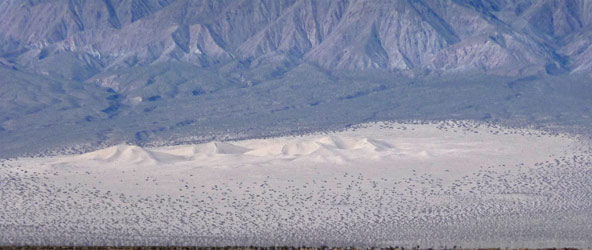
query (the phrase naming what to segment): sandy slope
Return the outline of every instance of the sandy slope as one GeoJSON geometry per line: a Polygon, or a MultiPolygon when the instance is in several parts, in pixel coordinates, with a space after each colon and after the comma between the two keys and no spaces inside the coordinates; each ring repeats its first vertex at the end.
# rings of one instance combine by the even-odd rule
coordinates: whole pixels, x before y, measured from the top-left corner
{"type": "Polygon", "coordinates": [[[120,145],[81,155],[3,161],[0,173],[0,243],[110,244],[285,245],[400,245],[486,247],[517,247],[592,246],[592,195],[592,157],[588,148],[574,137],[524,129],[511,129],[467,122],[445,122],[436,124],[414,124],[382,123],[361,125],[346,131],[325,134],[153,148],[120,145]]]}

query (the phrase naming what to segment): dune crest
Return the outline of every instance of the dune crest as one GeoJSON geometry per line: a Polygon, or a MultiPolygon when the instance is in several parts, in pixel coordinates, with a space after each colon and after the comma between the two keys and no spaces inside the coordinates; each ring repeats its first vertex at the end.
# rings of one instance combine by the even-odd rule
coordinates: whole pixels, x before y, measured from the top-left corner
{"type": "Polygon", "coordinates": [[[77,160],[87,160],[108,163],[122,163],[140,165],[144,165],[148,164],[150,165],[174,163],[175,162],[185,160],[185,158],[180,156],[159,152],[155,152],[138,146],[132,145],[121,144],[81,155],[79,156],[77,160]]]}
{"type": "Polygon", "coordinates": [[[250,151],[250,149],[225,142],[214,141],[208,143],[196,145],[194,147],[194,154],[203,154],[207,155],[222,154],[227,155],[242,154],[246,152],[250,151]]]}

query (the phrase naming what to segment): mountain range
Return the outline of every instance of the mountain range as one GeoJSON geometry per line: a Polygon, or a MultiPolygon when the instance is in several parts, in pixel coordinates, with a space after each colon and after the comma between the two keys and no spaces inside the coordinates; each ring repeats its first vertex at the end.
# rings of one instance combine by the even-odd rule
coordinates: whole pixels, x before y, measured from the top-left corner
{"type": "Polygon", "coordinates": [[[0,157],[68,148],[77,151],[128,141],[138,144],[173,143],[279,135],[342,128],[351,124],[376,120],[418,119],[425,120],[460,119],[492,120],[531,125],[584,127],[588,131],[592,116],[592,1],[580,0],[362,0],[358,1],[270,0],[27,0],[3,0],[0,6],[0,157]]]}

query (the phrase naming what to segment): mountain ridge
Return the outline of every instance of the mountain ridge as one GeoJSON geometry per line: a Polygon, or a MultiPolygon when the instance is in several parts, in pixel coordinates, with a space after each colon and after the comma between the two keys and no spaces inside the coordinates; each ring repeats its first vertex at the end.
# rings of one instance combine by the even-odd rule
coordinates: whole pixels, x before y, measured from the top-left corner
{"type": "Polygon", "coordinates": [[[590,15],[585,13],[592,8],[586,1],[328,1],[227,1],[223,2],[195,1],[73,1],[5,1],[0,7],[0,18],[5,21],[1,28],[5,31],[1,36],[3,57],[32,71],[42,72],[43,62],[64,53],[74,53],[79,57],[71,63],[82,62],[90,68],[86,76],[77,78],[66,74],[65,79],[85,80],[95,74],[117,68],[151,64],[166,61],[182,61],[200,67],[231,61],[265,61],[273,64],[279,55],[292,62],[316,64],[328,70],[361,70],[372,68],[387,70],[476,71],[501,75],[515,75],[568,73],[575,69],[584,73],[590,70],[585,55],[590,49],[590,15]],[[507,69],[520,67],[517,73],[507,69]]]}
{"type": "Polygon", "coordinates": [[[55,0],[9,1],[0,1],[0,123],[0,157],[80,145],[99,147],[127,142],[141,145],[165,141],[172,142],[205,141],[305,133],[310,131],[340,129],[352,124],[382,120],[426,120],[469,119],[541,126],[574,126],[587,131],[592,121],[592,86],[592,2],[572,0],[516,1],[494,0],[455,1],[415,0],[402,1],[224,0],[167,0],[99,1],[55,0]]]}

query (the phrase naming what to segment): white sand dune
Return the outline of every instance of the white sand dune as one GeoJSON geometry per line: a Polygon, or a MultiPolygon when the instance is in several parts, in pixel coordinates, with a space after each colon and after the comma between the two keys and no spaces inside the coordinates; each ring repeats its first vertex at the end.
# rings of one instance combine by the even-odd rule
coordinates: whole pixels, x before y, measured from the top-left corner
{"type": "Polygon", "coordinates": [[[282,153],[285,155],[292,155],[296,156],[301,155],[309,155],[313,153],[319,149],[321,147],[318,142],[312,141],[291,141],[282,146],[282,153]]]}
{"type": "Polygon", "coordinates": [[[88,161],[93,161],[102,164],[125,164],[144,165],[169,164],[186,160],[184,157],[174,155],[160,152],[155,152],[138,146],[122,144],[80,155],[68,161],[73,164],[88,161]]]}
{"type": "Polygon", "coordinates": [[[0,244],[58,244],[229,245],[305,245],[420,246],[431,247],[461,245],[465,247],[586,247],[592,245],[592,215],[592,191],[586,183],[592,183],[592,152],[584,142],[570,135],[551,135],[543,131],[505,128],[493,125],[467,122],[445,122],[436,124],[414,124],[382,123],[361,125],[351,130],[324,134],[149,148],[127,145],[118,145],[82,155],[23,159],[2,162],[0,177],[0,226],[0,244]]]}
{"type": "Polygon", "coordinates": [[[326,146],[332,146],[338,149],[343,150],[355,150],[362,149],[370,151],[380,151],[387,150],[393,148],[393,146],[386,142],[376,139],[364,138],[360,138],[344,136],[329,136],[318,139],[318,142],[326,146]]]}
{"type": "Polygon", "coordinates": [[[220,142],[216,141],[207,143],[195,145],[185,145],[179,146],[169,147],[164,151],[169,154],[187,157],[205,157],[217,155],[219,154],[224,155],[234,155],[243,154],[247,152],[251,151],[251,149],[231,144],[232,143],[220,142]]]}
{"type": "Polygon", "coordinates": [[[342,136],[338,135],[334,136],[294,138],[285,138],[271,142],[257,141],[246,146],[241,146],[245,142],[237,142],[234,144],[231,142],[212,142],[195,145],[187,145],[171,147],[163,149],[155,149],[169,154],[192,158],[198,158],[211,157],[217,155],[241,155],[265,157],[284,156],[300,157],[305,158],[314,154],[318,155],[326,154],[326,156],[335,155],[339,155],[344,152],[351,151],[360,151],[370,157],[373,152],[390,151],[394,151],[394,146],[384,141],[361,137],[342,136]]]}

